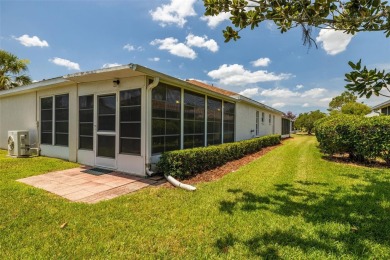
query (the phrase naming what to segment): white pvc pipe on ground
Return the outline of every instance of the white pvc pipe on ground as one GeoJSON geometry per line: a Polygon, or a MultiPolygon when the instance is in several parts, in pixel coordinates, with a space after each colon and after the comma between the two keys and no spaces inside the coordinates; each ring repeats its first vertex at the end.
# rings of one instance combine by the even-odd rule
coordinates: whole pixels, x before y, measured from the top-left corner
{"type": "Polygon", "coordinates": [[[172,184],[173,186],[182,188],[189,191],[195,191],[196,189],[196,187],[186,184],[180,182],[171,176],[169,175],[164,175],[168,182],[172,184]]]}

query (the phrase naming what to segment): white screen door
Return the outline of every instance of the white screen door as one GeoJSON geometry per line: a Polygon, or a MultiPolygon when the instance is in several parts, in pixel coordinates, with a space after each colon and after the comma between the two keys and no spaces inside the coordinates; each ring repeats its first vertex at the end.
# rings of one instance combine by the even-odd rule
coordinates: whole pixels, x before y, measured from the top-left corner
{"type": "Polygon", "coordinates": [[[95,164],[102,167],[116,169],[116,94],[109,94],[107,95],[97,96],[97,126],[95,139],[96,141],[96,157],[95,164]]]}

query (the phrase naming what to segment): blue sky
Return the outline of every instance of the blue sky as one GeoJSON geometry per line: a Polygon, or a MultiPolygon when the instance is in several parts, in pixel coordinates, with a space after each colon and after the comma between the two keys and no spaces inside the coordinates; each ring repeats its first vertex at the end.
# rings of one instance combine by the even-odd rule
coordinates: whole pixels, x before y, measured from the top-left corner
{"type": "MultiPolygon", "coordinates": [[[[84,0],[54,1],[42,1],[0,0],[0,48],[26,59],[30,59],[29,73],[33,80],[41,80],[78,72],[98,69],[117,64],[136,63],[181,79],[195,79],[239,93],[285,112],[299,113],[319,109],[325,112],[331,98],[338,95],[345,90],[344,74],[349,71],[348,60],[357,61],[361,58],[367,66],[390,70],[390,40],[381,33],[362,33],[352,36],[330,30],[313,29],[313,37],[317,39],[318,49],[314,47],[310,49],[302,45],[300,28],[283,34],[270,22],[263,23],[255,31],[245,30],[241,33],[242,38],[235,42],[224,43],[222,31],[229,23],[227,15],[205,19],[203,2],[195,0],[143,0],[111,1],[107,0],[95,1],[84,0]]],[[[374,97],[369,100],[361,100],[370,105],[375,105],[386,99],[374,97]]]]}

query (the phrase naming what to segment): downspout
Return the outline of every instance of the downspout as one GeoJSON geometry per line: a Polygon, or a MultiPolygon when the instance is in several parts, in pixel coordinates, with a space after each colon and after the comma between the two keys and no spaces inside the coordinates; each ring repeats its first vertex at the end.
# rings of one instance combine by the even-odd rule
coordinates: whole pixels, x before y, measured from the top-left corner
{"type": "MultiPolygon", "coordinates": [[[[38,122],[38,113],[41,113],[38,110],[38,102],[41,100],[38,100],[38,91],[35,91],[35,119],[37,135],[36,141],[37,145],[37,156],[40,156],[41,149],[40,146],[40,128],[40,124],[41,118],[38,122]]],[[[40,106],[39,107],[40,109],[40,106]]]]}
{"type": "MultiPolygon", "coordinates": [[[[145,150],[146,156],[146,166],[145,170],[147,175],[150,176],[154,174],[154,173],[150,168],[151,163],[150,162],[150,144],[151,136],[149,135],[150,131],[150,129],[149,125],[151,121],[151,93],[152,89],[156,87],[158,85],[159,81],[159,77],[155,77],[153,81],[146,87],[146,107],[147,107],[145,134],[146,140],[145,144],[146,144],[145,150]]],[[[173,185],[173,186],[182,188],[189,191],[193,191],[196,190],[196,187],[186,184],[184,184],[178,181],[174,178],[168,174],[164,174],[164,176],[167,180],[167,181],[173,185]]]]}
{"type": "Polygon", "coordinates": [[[145,138],[145,152],[146,160],[145,164],[146,168],[146,175],[151,176],[154,172],[150,170],[151,165],[150,154],[150,141],[151,137],[150,135],[151,131],[149,126],[151,122],[151,93],[152,89],[156,87],[160,81],[159,77],[155,77],[151,83],[147,85],[146,90],[146,111],[145,132],[144,134],[145,138]]]}

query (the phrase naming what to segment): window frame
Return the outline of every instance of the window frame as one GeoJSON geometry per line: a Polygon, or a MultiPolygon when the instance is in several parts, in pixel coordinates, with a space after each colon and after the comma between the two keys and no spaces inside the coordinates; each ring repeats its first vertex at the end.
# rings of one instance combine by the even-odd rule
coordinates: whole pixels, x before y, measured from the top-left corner
{"type": "Polygon", "coordinates": [[[222,128],[223,122],[222,118],[223,112],[223,100],[207,96],[207,117],[206,115],[207,120],[207,146],[211,145],[215,145],[222,144],[223,142],[223,133],[222,128]],[[216,102],[220,102],[219,110],[218,109],[211,109],[211,103],[210,101],[216,102]],[[219,142],[218,139],[216,141],[214,137],[213,138],[211,143],[210,140],[209,136],[212,135],[216,135],[219,134],[219,142]],[[213,113],[213,117],[214,119],[219,117],[221,119],[217,120],[209,120],[209,117],[210,113],[213,113]],[[219,131],[215,131],[215,125],[216,127],[219,123],[219,131]],[[213,125],[213,130],[211,131],[209,125],[210,127],[212,123],[213,125]],[[219,112],[215,112],[215,111],[219,111],[219,112]]]}
{"type": "Polygon", "coordinates": [[[152,89],[151,102],[151,155],[158,155],[164,152],[175,150],[180,150],[182,146],[182,132],[181,127],[182,117],[181,119],[182,111],[182,88],[164,83],[159,83],[159,85],[152,89]],[[160,124],[160,127],[157,127],[156,123],[160,124]]]}
{"type": "Polygon", "coordinates": [[[78,136],[79,140],[78,145],[78,149],[81,150],[93,151],[94,149],[94,108],[95,102],[93,93],[88,95],[83,95],[78,97],[79,113],[79,118],[78,123],[79,129],[78,136]],[[86,98],[88,97],[92,97],[92,107],[85,108],[81,108],[80,101],[81,98],[86,98]],[[81,111],[91,111],[92,113],[92,121],[81,121],[81,111]],[[91,125],[92,131],[92,135],[87,135],[81,134],[81,125],[88,125],[86,124],[91,125]],[[90,148],[85,147],[81,147],[81,138],[92,138],[92,147],[90,148]]]}
{"type": "MultiPolygon", "coordinates": [[[[70,97],[69,93],[62,93],[64,94],[59,94],[47,96],[40,97],[40,144],[44,145],[48,145],[65,147],[69,147],[69,101],[70,97]],[[42,120],[42,111],[48,111],[50,110],[52,111],[51,116],[52,116],[51,125],[51,141],[49,144],[48,142],[42,143],[42,134],[44,134],[42,127],[42,122],[50,122],[50,120],[42,120]],[[67,98],[66,107],[57,107],[57,98],[61,96],[66,96],[67,98]],[[42,108],[42,99],[51,99],[51,109],[45,108],[47,109],[42,108]],[[57,143],[57,134],[62,135],[66,135],[67,139],[66,144],[57,143]],[[57,123],[67,123],[67,131],[58,131],[59,127],[57,123]],[[57,109],[59,111],[64,110],[62,111],[67,111],[65,119],[57,120],[58,117],[60,117],[60,113],[57,113],[57,109]]],[[[47,130],[46,133],[50,133],[47,130]]]]}
{"type": "Polygon", "coordinates": [[[183,149],[193,148],[198,147],[205,147],[205,136],[206,132],[205,128],[206,118],[206,108],[205,110],[206,102],[206,95],[198,93],[184,89],[184,97],[183,101],[184,105],[183,116],[183,122],[184,126],[183,131],[183,149]],[[195,99],[199,99],[192,103],[187,100],[191,95],[195,99]],[[193,110],[192,114],[192,118],[188,118],[189,115],[188,108],[193,110]],[[189,133],[185,131],[187,131],[190,124],[193,127],[189,133]],[[201,142],[196,142],[196,138],[201,138],[201,142]],[[201,131],[197,131],[197,125],[200,126],[201,131]],[[200,101],[199,103],[202,103],[202,107],[196,103],[200,101]],[[198,116],[200,115],[199,110],[202,114],[199,118],[198,116]],[[190,143],[189,139],[193,139],[190,143]],[[187,145],[191,143],[191,145],[187,145]]]}
{"type": "Polygon", "coordinates": [[[223,101],[223,143],[235,142],[235,119],[236,109],[235,103],[226,101],[223,101]],[[226,109],[227,106],[232,106],[233,113],[230,112],[229,109],[226,109]],[[227,135],[231,135],[231,139],[228,139],[227,135]],[[228,120],[228,117],[232,117],[232,120],[228,120]]]}
{"type": "Polygon", "coordinates": [[[141,154],[142,122],[142,88],[131,89],[123,90],[119,92],[119,153],[127,155],[135,155],[140,156],[141,154]],[[131,134],[134,136],[124,136],[122,132],[122,124],[123,126],[127,125],[129,127],[139,127],[131,134]],[[132,93],[138,92],[135,100],[131,101],[131,94],[129,99],[127,100],[128,104],[123,104],[122,94],[128,93],[132,93]],[[133,148],[137,145],[137,148],[132,152],[123,152],[123,145],[122,141],[124,142],[126,141],[132,143],[129,145],[133,148]],[[124,109],[129,109],[129,111],[133,110],[134,111],[129,113],[130,118],[127,118],[127,120],[123,120],[124,109]],[[133,120],[130,116],[134,116],[137,117],[133,120]],[[137,115],[131,114],[135,112],[137,115]]]}

